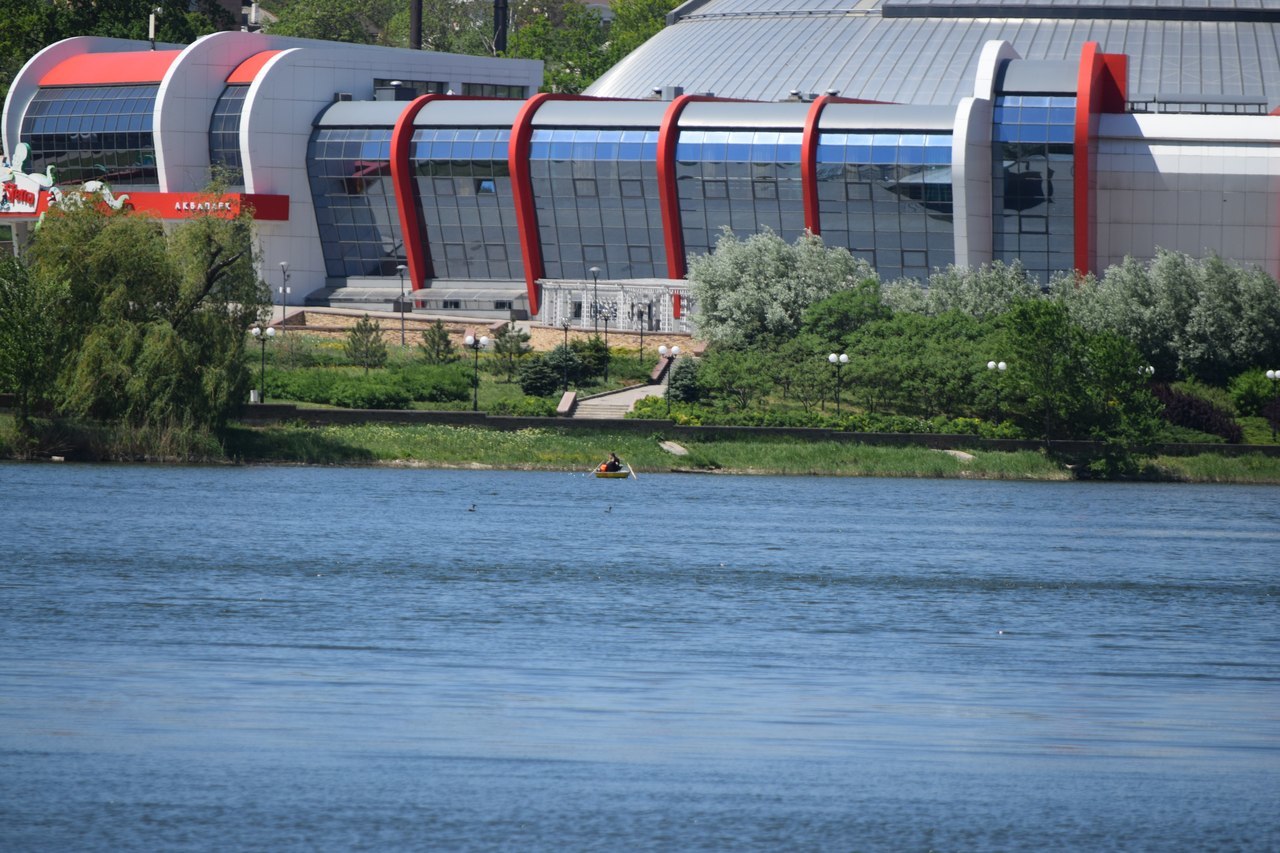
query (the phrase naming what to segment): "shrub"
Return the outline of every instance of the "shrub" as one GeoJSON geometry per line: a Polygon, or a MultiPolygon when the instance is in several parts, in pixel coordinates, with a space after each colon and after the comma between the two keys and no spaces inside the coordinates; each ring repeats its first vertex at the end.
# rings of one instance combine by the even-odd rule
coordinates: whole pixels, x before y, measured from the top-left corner
{"type": "Polygon", "coordinates": [[[329,401],[333,405],[348,408],[375,409],[400,409],[408,407],[411,401],[410,395],[403,384],[395,377],[382,374],[373,374],[366,376],[343,376],[334,384],[329,401]]]}
{"type": "Polygon", "coordinates": [[[1259,369],[1245,372],[1237,376],[1230,382],[1228,390],[1236,410],[1240,415],[1251,416],[1261,415],[1265,407],[1275,399],[1275,385],[1265,377],[1265,371],[1259,369]]]}
{"type": "Polygon", "coordinates": [[[1243,430],[1227,412],[1207,400],[1187,392],[1162,384],[1154,384],[1151,390],[1163,406],[1163,417],[1171,424],[1222,437],[1229,443],[1236,444],[1243,442],[1243,430]]]}
{"type": "Polygon", "coordinates": [[[554,417],[556,413],[556,403],[544,397],[526,396],[516,400],[503,400],[496,403],[488,409],[490,414],[524,417],[554,417]]]}
{"type": "Polygon", "coordinates": [[[668,392],[673,402],[695,403],[702,399],[702,388],[699,382],[700,362],[693,359],[679,359],[671,366],[668,381],[668,392]]]}
{"type": "MultiPolygon", "coordinates": [[[[567,349],[562,345],[558,345],[543,357],[546,363],[558,378],[558,383],[563,382],[566,375],[570,383],[579,384],[586,379],[584,367],[582,361],[578,355],[572,348],[567,349]]],[[[524,393],[531,393],[527,389],[524,393]]]]}
{"type": "Polygon", "coordinates": [[[414,364],[401,369],[396,375],[400,383],[412,400],[423,402],[445,402],[467,400],[470,394],[470,373],[457,364],[414,364]]]}
{"type": "Polygon", "coordinates": [[[334,385],[344,375],[340,372],[322,367],[284,372],[273,372],[268,375],[267,397],[313,403],[328,403],[331,398],[334,385]]]}
{"type": "Polygon", "coordinates": [[[525,395],[533,397],[546,397],[555,394],[562,386],[563,374],[556,371],[547,357],[536,356],[525,360],[520,366],[518,373],[518,380],[522,391],[525,395]]]}
{"type": "MultiPolygon", "coordinates": [[[[571,342],[570,347],[580,364],[578,375],[574,381],[578,383],[588,383],[604,373],[606,361],[608,357],[608,351],[602,338],[596,335],[586,339],[576,339],[571,342]]],[[[573,377],[571,368],[571,379],[573,377]]]]}

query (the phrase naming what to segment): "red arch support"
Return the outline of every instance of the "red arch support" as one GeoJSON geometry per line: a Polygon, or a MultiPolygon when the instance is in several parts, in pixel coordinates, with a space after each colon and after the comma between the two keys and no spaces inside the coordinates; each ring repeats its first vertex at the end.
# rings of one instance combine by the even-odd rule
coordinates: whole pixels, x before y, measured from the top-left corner
{"type": "Polygon", "coordinates": [[[427,94],[412,100],[398,118],[393,130],[390,153],[392,182],[396,193],[397,207],[406,254],[411,290],[420,289],[428,278],[433,276],[425,231],[422,220],[421,208],[416,196],[413,177],[412,154],[412,140],[415,118],[426,105],[447,96],[439,94],[427,94]]]}
{"type": "Polygon", "coordinates": [[[1088,42],[1083,46],[1077,81],[1077,103],[1073,139],[1074,178],[1074,264],[1078,274],[1087,274],[1096,270],[1096,202],[1094,170],[1096,163],[1096,138],[1100,113],[1122,113],[1126,110],[1127,90],[1127,56],[1123,54],[1102,54],[1097,42],[1088,42]]]}
{"type": "Polygon", "coordinates": [[[802,137],[801,152],[801,175],[803,191],[803,204],[805,228],[815,235],[819,235],[821,226],[818,196],[817,165],[817,155],[819,136],[819,125],[822,113],[828,105],[833,103],[848,104],[880,104],[885,102],[848,98],[825,94],[814,99],[808,111],[802,137]]]}
{"type": "MultiPolygon", "coordinates": [[[[706,95],[691,95],[677,96],[666,109],[660,126],[657,150],[657,171],[659,196],[669,279],[684,279],[687,269],[676,179],[676,150],[679,132],[679,118],[686,106],[693,102],[723,100],[706,95]]],[[[679,312],[678,306],[675,310],[678,318],[679,312]]]]}

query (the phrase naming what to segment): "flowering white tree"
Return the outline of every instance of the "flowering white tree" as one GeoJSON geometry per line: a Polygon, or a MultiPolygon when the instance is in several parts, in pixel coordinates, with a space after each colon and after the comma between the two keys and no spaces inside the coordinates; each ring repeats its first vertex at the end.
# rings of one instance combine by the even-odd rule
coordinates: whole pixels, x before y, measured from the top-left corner
{"type": "Polygon", "coordinates": [[[741,241],[726,228],[711,254],[690,258],[688,276],[698,308],[693,320],[701,336],[711,342],[740,346],[748,345],[765,336],[789,336],[799,331],[805,310],[815,302],[877,276],[869,264],[841,248],[827,248],[816,235],[807,234],[790,245],[768,229],[741,241]]]}

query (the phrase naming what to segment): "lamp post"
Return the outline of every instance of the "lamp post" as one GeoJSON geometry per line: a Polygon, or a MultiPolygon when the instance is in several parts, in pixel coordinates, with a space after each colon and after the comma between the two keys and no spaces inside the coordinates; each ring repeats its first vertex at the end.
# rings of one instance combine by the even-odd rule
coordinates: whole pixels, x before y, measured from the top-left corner
{"type": "Polygon", "coordinates": [[[642,366],[644,359],[643,360],[644,337],[646,321],[645,310],[646,310],[643,303],[636,308],[635,316],[639,327],[639,360],[642,366]]]}
{"type": "Polygon", "coordinates": [[[1272,438],[1273,444],[1276,440],[1277,434],[1277,421],[1280,420],[1280,396],[1277,396],[1277,388],[1280,381],[1280,370],[1267,370],[1265,376],[1272,382],[1273,398],[1269,420],[1270,420],[1272,431],[1272,438]]]}
{"type": "Polygon", "coordinates": [[[481,349],[487,347],[490,339],[486,336],[481,336],[478,339],[472,335],[466,335],[464,342],[467,347],[472,349],[474,354],[473,369],[473,411],[478,411],[478,388],[479,384],[478,375],[478,356],[481,349]]]}
{"type": "Polygon", "coordinates": [[[279,290],[281,297],[281,318],[280,323],[282,334],[284,329],[287,301],[287,297],[290,293],[290,289],[288,285],[289,277],[289,273],[288,269],[289,265],[287,261],[281,261],[279,265],[282,272],[282,285],[279,290]]]}
{"type": "Polygon", "coordinates": [[[592,311],[595,333],[598,334],[599,330],[598,318],[599,314],[598,289],[598,276],[601,271],[599,267],[592,266],[589,270],[593,277],[593,290],[592,311]]]}
{"type": "Polygon", "coordinates": [[[660,345],[658,349],[661,358],[666,358],[669,356],[672,361],[666,372],[667,386],[665,395],[666,403],[666,412],[668,419],[670,416],[671,399],[670,392],[670,381],[674,366],[674,361],[678,356],[681,348],[677,345],[669,348],[665,345],[660,345]]]}
{"type": "Polygon", "coordinates": [[[568,338],[568,334],[571,327],[571,320],[567,317],[562,321],[561,326],[564,332],[564,339],[562,356],[563,378],[563,392],[567,393],[568,389],[568,365],[569,361],[568,356],[569,351],[568,338]]]}
{"type": "MultiPolygon", "coordinates": [[[[1007,370],[1007,363],[1003,361],[989,361],[986,368],[991,371],[996,371],[998,376],[1007,370]]],[[[1000,391],[1000,384],[998,379],[995,388],[996,410],[996,418],[998,422],[1001,418],[1000,391]]]]}
{"type": "Polygon", "coordinates": [[[837,415],[839,415],[841,410],[840,392],[841,390],[841,370],[843,366],[847,364],[849,360],[847,354],[841,353],[842,354],[830,353],[827,360],[835,367],[835,374],[836,378],[835,389],[835,400],[837,408],[837,415]]]}
{"type": "Polygon", "coordinates": [[[399,307],[401,331],[401,347],[404,348],[406,344],[405,335],[405,278],[406,266],[400,263],[397,267],[400,280],[400,298],[399,307]]]}
{"type": "Polygon", "coordinates": [[[609,378],[609,370],[610,356],[608,344],[608,329],[610,314],[606,311],[604,314],[604,347],[605,351],[604,376],[604,381],[607,385],[609,378]]]}
{"type": "Polygon", "coordinates": [[[265,402],[265,347],[267,340],[275,338],[275,329],[269,326],[264,329],[262,326],[258,325],[251,328],[251,333],[255,340],[259,341],[261,349],[260,384],[259,385],[259,402],[265,402]]]}

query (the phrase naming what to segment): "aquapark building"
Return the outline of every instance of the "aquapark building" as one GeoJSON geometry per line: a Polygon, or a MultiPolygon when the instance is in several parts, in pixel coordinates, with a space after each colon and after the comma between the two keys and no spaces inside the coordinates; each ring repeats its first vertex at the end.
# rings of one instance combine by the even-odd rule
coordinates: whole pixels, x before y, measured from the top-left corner
{"type": "Polygon", "coordinates": [[[872,262],[883,279],[926,276],[937,267],[1017,260],[1042,280],[1059,270],[1100,271],[1128,255],[1149,259],[1159,246],[1201,257],[1212,253],[1280,275],[1280,115],[1280,0],[691,0],[669,14],[666,28],[577,96],[538,94],[541,64],[228,33],[210,35],[183,49],[88,37],[56,43],[32,58],[15,79],[4,109],[5,193],[0,216],[28,223],[50,203],[52,187],[108,186],[113,199],[175,219],[211,203],[199,193],[215,165],[229,169],[236,185],[224,205],[252,207],[265,278],[289,305],[358,305],[391,309],[404,287],[418,309],[591,326],[603,315],[621,329],[688,331],[687,258],[711,250],[723,226],[743,236],[768,228],[791,241],[807,230],[872,262]]]}

